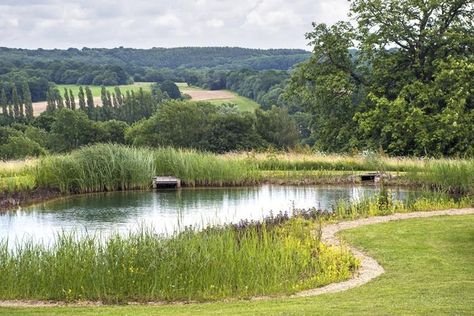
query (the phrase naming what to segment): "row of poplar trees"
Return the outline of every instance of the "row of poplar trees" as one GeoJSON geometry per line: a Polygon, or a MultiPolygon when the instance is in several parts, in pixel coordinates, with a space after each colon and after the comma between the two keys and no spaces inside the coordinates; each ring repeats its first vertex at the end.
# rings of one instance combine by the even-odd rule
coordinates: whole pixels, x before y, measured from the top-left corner
{"type": "Polygon", "coordinates": [[[2,87],[0,94],[0,106],[2,110],[2,114],[6,117],[14,121],[33,121],[33,109],[30,89],[28,84],[25,80],[22,85],[21,92],[21,96],[15,83],[11,84],[11,89],[10,98],[7,98],[5,87],[2,87]]]}
{"type": "Polygon", "coordinates": [[[46,110],[53,113],[56,109],[67,108],[73,110],[79,109],[87,114],[90,119],[104,121],[114,119],[121,120],[130,123],[132,123],[142,118],[151,116],[158,104],[167,97],[159,91],[151,94],[140,89],[138,92],[128,91],[123,95],[119,87],[114,87],[114,92],[110,93],[105,87],[102,87],[101,94],[101,102],[102,106],[96,106],[94,100],[93,94],[90,88],[80,86],[78,93],[78,102],[76,105],[76,100],[72,90],[64,88],[63,94],[56,88],[50,88],[47,93],[47,106],[46,110]]]}

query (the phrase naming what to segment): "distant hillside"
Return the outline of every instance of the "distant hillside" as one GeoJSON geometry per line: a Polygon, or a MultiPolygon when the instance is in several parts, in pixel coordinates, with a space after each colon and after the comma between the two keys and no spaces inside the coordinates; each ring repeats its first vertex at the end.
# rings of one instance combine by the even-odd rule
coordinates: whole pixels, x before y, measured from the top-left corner
{"type": "Polygon", "coordinates": [[[295,64],[310,58],[310,52],[297,49],[271,49],[265,50],[234,47],[192,47],[137,49],[120,47],[111,49],[97,48],[88,48],[78,49],[72,48],[65,50],[56,49],[50,50],[41,49],[33,50],[0,47],[0,64],[3,68],[9,64],[29,64],[41,62],[66,61],[94,64],[118,65],[126,68],[133,67],[174,68],[212,68],[231,69],[250,68],[256,70],[267,70],[271,69],[284,70],[291,68],[295,64]]]}

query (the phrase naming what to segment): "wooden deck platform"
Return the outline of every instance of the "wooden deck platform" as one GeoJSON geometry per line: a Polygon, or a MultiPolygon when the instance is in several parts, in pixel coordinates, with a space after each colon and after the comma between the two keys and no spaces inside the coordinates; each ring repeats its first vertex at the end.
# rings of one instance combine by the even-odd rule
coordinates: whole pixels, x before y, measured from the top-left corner
{"type": "Polygon", "coordinates": [[[153,187],[154,189],[165,188],[180,188],[181,186],[181,180],[175,177],[167,176],[157,176],[153,178],[153,187]]]}
{"type": "Polygon", "coordinates": [[[361,181],[365,182],[366,181],[371,181],[376,182],[380,181],[381,177],[381,174],[378,172],[372,172],[368,173],[362,174],[360,176],[361,181]]]}

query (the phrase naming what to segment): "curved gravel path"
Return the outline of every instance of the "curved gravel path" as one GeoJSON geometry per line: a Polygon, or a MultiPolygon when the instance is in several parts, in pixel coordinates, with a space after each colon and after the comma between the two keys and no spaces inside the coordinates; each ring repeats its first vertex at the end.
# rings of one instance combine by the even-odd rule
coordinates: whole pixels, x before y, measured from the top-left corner
{"type": "MultiPolygon", "coordinates": [[[[385,272],[382,266],[374,259],[351,245],[347,245],[349,249],[360,261],[361,265],[354,277],[346,281],[331,284],[318,288],[302,291],[290,296],[262,296],[250,298],[253,300],[263,300],[287,297],[305,297],[316,296],[329,293],[334,293],[343,291],[363,285],[378,277],[385,272]]],[[[474,208],[467,208],[463,209],[453,209],[425,212],[399,213],[391,215],[370,217],[356,220],[340,222],[333,224],[323,225],[321,232],[321,239],[325,244],[337,246],[341,245],[341,240],[336,236],[338,232],[348,229],[357,228],[357,227],[405,219],[452,215],[463,215],[474,214],[474,208]]],[[[50,301],[16,300],[10,300],[8,301],[0,301],[0,307],[47,307],[67,305],[68,306],[101,306],[102,302],[83,301],[85,302],[70,303],[50,301]]],[[[171,305],[188,304],[194,302],[150,302],[149,305],[171,305]]],[[[223,301],[235,301],[239,299],[231,299],[223,301]]]]}
{"type": "MultiPolygon", "coordinates": [[[[330,224],[322,227],[322,241],[327,244],[336,245],[340,245],[340,239],[335,235],[339,232],[348,229],[369,225],[413,218],[421,218],[448,215],[461,215],[474,214],[474,208],[467,208],[465,209],[453,209],[437,211],[404,213],[399,213],[391,215],[371,217],[350,221],[346,221],[334,224],[330,224]]],[[[385,272],[384,268],[373,258],[367,255],[353,246],[348,245],[350,251],[360,260],[361,265],[354,277],[346,281],[331,284],[318,288],[295,293],[292,297],[302,297],[315,296],[328,293],[334,293],[346,290],[363,285],[376,278],[385,272]]]]}

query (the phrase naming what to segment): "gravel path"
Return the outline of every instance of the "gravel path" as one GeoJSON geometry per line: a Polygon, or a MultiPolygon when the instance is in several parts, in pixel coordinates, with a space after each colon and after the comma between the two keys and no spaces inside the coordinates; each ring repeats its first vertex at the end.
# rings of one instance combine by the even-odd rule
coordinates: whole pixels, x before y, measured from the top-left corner
{"type": "MultiPolygon", "coordinates": [[[[454,209],[426,212],[422,212],[402,213],[384,216],[378,216],[326,225],[322,227],[322,241],[326,244],[337,246],[341,244],[341,240],[336,236],[338,232],[348,229],[369,225],[405,219],[452,215],[463,215],[474,214],[474,208],[466,208],[464,209],[454,209]]],[[[350,251],[360,260],[361,265],[355,276],[349,280],[337,283],[333,283],[322,287],[299,292],[288,297],[307,297],[339,292],[363,285],[369,282],[384,273],[383,267],[373,258],[365,254],[353,246],[348,245],[350,251]]],[[[0,301],[0,307],[44,307],[61,306],[65,305],[70,306],[101,306],[102,302],[93,302],[87,301],[69,304],[64,302],[46,301],[20,300],[11,300],[9,301],[0,301]]],[[[149,305],[177,305],[190,303],[178,302],[174,303],[160,302],[150,302],[149,305]]],[[[279,298],[277,296],[258,296],[250,299],[256,301],[279,298]]],[[[237,301],[232,298],[224,301],[237,301]]]]}

